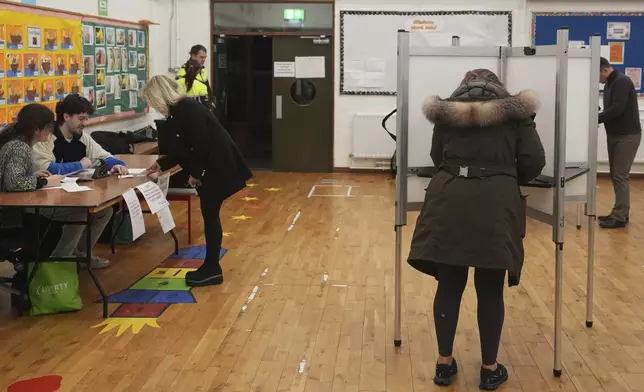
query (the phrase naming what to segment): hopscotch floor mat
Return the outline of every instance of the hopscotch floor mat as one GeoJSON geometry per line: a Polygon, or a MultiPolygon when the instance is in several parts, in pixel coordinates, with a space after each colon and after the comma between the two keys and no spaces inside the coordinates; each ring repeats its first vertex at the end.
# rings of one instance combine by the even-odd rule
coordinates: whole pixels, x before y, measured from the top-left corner
{"type": "MultiPolygon", "coordinates": [[[[104,328],[99,332],[101,334],[117,329],[116,336],[120,336],[129,329],[136,335],[146,326],[159,328],[158,319],[165,311],[169,307],[174,304],[187,304],[196,303],[191,287],[186,285],[185,278],[187,272],[196,270],[203,264],[206,254],[206,245],[200,245],[181,249],[177,255],[173,254],[157,267],[126,289],[108,297],[108,302],[121,304],[109,317],[99,324],[92,326],[92,328],[104,328]]],[[[228,250],[221,248],[220,253],[220,260],[226,254],[228,250]]]]}

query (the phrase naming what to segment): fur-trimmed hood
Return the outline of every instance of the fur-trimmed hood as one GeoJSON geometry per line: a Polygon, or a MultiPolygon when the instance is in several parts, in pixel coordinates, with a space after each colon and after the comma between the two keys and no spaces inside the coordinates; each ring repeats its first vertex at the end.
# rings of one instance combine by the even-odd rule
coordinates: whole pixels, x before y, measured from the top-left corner
{"type": "MultiPolygon", "coordinates": [[[[425,100],[422,107],[423,114],[431,123],[457,127],[484,127],[498,125],[508,121],[526,119],[536,114],[540,104],[538,96],[533,90],[526,90],[514,96],[509,95],[501,97],[481,97],[477,99],[471,95],[466,97],[462,95],[456,94],[459,90],[451,98],[445,99],[435,96],[430,97],[425,100]]],[[[463,85],[462,90],[471,91],[467,89],[463,85]]]]}

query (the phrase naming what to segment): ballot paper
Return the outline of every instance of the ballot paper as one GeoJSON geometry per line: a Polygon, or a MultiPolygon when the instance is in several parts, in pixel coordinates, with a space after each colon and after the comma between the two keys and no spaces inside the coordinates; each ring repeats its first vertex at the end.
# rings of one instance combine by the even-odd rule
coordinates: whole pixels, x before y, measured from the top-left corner
{"type": "Polygon", "coordinates": [[[169,205],[161,210],[156,214],[158,218],[164,233],[165,234],[175,228],[175,224],[169,205]]]}
{"type": "Polygon", "coordinates": [[[66,191],[71,193],[76,192],[80,192],[91,191],[91,188],[90,188],[86,186],[80,186],[75,182],[67,182],[61,184],[62,189],[66,191]]]}
{"type": "Polygon", "coordinates": [[[169,189],[169,185],[170,175],[168,174],[163,174],[165,175],[160,175],[158,178],[157,183],[159,187],[163,193],[164,197],[167,197],[167,194],[169,189]]]}
{"type": "Polygon", "coordinates": [[[158,185],[153,182],[149,181],[145,183],[138,186],[137,188],[143,195],[150,209],[151,213],[155,214],[164,208],[169,206],[169,203],[161,190],[158,185]]]}
{"type": "Polygon", "coordinates": [[[137,195],[133,189],[130,189],[124,193],[123,196],[129,211],[131,224],[132,228],[133,238],[135,240],[145,233],[145,224],[143,216],[143,212],[137,195]]]}
{"type": "Polygon", "coordinates": [[[65,177],[61,179],[61,183],[76,183],[78,179],[77,177],[65,177]]]}

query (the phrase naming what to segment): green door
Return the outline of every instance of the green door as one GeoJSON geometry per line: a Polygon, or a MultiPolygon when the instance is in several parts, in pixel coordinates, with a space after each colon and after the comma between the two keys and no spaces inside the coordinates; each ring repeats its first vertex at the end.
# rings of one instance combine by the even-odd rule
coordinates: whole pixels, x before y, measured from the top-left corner
{"type": "Polygon", "coordinates": [[[274,37],[273,50],[274,75],[273,82],[273,167],[275,171],[324,173],[333,171],[333,121],[334,109],[333,86],[333,43],[331,37],[274,37]]]}

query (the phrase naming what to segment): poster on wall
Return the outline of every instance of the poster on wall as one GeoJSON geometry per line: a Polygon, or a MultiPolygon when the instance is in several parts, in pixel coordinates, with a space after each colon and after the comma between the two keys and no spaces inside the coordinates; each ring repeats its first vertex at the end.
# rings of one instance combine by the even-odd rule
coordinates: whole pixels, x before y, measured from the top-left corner
{"type": "Polygon", "coordinates": [[[607,40],[629,40],[631,33],[631,26],[630,22],[608,22],[607,25],[607,34],[606,36],[607,40]]]}
{"type": "Polygon", "coordinates": [[[624,64],[625,50],[625,42],[609,42],[609,62],[614,65],[620,65],[624,64]]]}
{"type": "Polygon", "coordinates": [[[625,74],[633,81],[635,88],[635,90],[641,90],[642,84],[642,68],[636,67],[626,67],[625,70],[625,74]]]}

